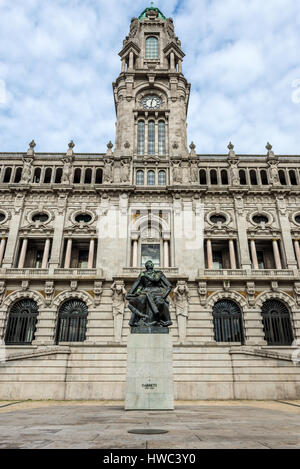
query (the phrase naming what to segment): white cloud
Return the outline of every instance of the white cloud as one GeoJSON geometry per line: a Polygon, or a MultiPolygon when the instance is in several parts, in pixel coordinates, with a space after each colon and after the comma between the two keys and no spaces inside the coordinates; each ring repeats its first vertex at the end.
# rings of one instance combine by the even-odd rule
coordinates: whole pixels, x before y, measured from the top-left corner
{"type": "MultiPolygon", "coordinates": [[[[33,137],[37,143],[36,151],[64,151],[70,138],[74,138],[77,152],[105,152],[107,140],[115,140],[115,114],[112,89],[112,83],[120,72],[120,60],[118,53],[128,32],[131,17],[138,15],[149,3],[142,0],[131,1],[103,0],[0,0],[0,79],[5,85],[5,103],[0,101],[0,151],[24,151],[33,137]]],[[[224,153],[229,140],[233,141],[238,153],[264,153],[267,140],[271,141],[277,153],[300,153],[300,104],[292,96],[297,90],[291,86],[300,77],[299,52],[300,8],[297,0],[161,0],[155,3],[166,15],[174,18],[176,33],[181,40],[185,52],[184,73],[192,85],[188,123],[188,138],[196,143],[198,153],[224,153]]]]}

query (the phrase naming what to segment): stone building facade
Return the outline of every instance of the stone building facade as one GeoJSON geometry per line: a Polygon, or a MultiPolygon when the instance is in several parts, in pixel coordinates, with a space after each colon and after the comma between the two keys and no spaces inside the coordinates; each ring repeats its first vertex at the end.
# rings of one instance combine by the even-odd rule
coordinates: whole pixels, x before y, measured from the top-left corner
{"type": "Polygon", "coordinates": [[[268,142],[264,155],[238,154],[230,142],[225,154],[197,154],[193,143],[187,145],[186,119],[191,88],[182,71],[183,52],[171,18],[167,19],[157,8],[150,7],[132,21],[121,51],[121,73],[113,84],[117,120],[115,146],[110,141],[104,154],[78,154],[71,141],[65,154],[38,153],[32,140],[26,153],[0,153],[0,232],[0,337],[2,341],[0,369],[0,399],[124,399],[129,311],[124,297],[148,258],[163,270],[174,287],[170,303],[173,324],[170,329],[174,345],[175,399],[291,399],[300,397],[300,155],[276,155],[268,142]]]}

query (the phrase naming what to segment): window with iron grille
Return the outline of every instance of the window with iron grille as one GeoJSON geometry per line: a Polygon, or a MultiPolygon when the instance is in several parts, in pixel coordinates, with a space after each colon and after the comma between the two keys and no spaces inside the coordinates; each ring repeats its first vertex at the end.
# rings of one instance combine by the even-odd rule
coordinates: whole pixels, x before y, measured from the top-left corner
{"type": "Polygon", "coordinates": [[[154,121],[149,121],[148,126],[148,155],[154,155],[155,153],[155,125],[154,121]]]}
{"type": "Polygon", "coordinates": [[[31,344],[35,334],[38,312],[38,308],[37,304],[34,300],[30,299],[22,299],[14,304],[11,309],[9,315],[5,341],[6,344],[13,344],[17,345],[24,344],[31,344]]]}
{"type": "Polygon", "coordinates": [[[166,152],[165,147],[165,122],[163,121],[159,121],[158,124],[158,151],[159,155],[165,155],[166,152]]]}
{"type": "Polygon", "coordinates": [[[161,185],[166,185],[166,172],[164,170],[160,170],[162,171],[159,171],[158,176],[158,184],[161,185]]]}
{"type": "Polygon", "coordinates": [[[88,309],[86,305],[82,300],[72,299],[67,301],[60,307],[58,315],[58,324],[56,338],[56,343],[63,342],[84,342],[86,335],[86,327],[87,321],[88,309]]]}
{"type": "Polygon", "coordinates": [[[155,37],[151,36],[146,39],[146,59],[157,59],[159,58],[158,43],[158,39],[155,37]]]}
{"type": "Polygon", "coordinates": [[[213,309],[214,339],[218,342],[239,342],[243,345],[244,340],[242,320],[242,315],[241,310],[237,304],[230,300],[224,299],[215,303],[213,309]]]}
{"type": "Polygon", "coordinates": [[[145,125],[144,121],[139,121],[138,124],[138,155],[144,155],[145,149],[145,125]]]}
{"type": "Polygon", "coordinates": [[[274,299],[270,299],[265,301],[262,307],[262,319],[265,337],[268,345],[291,345],[293,341],[293,334],[289,311],[287,307],[281,302],[274,299]]]}
{"type": "Polygon", "coordinates": [[[138,170],[136,174],[136,184],[139,185],[144,185],[144,171],[140,170],[138,170]]]}

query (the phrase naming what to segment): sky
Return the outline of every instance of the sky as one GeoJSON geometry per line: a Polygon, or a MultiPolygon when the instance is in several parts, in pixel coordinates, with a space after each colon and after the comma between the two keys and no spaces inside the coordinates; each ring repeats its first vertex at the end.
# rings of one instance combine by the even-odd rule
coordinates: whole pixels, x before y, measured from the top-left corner
{"type": "MultiPolygon", "coordinates": [[[[112,86],[121,69],[119,53],[123,40],[128,33],[131,17],[137,17],[151,2],[144,0],[0,0],[0,152],[25,152],[31,139],[36,139],[36,152],[66,152],[69,140],[74,139],[76,152],[104,153],[109,140],[115,140],[115,113],[112,86]]],[[[174,18],[175,32],[181,41],[186,56],[183,63],[183,71],[191,86],[188,119],[188,144],[194,140],[197,153],[228,153],[227,144],[232,140],[237,153],[266,154],[265,144],[270,141],[276,154],[300,154],[300,0],[160,0],[153,3],[165,16],[174,18]]]]}

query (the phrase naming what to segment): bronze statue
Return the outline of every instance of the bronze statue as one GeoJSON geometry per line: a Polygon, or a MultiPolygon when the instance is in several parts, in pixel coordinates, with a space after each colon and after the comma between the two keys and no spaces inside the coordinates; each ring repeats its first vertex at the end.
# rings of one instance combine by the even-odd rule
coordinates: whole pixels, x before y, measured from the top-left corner
{"type": "Polygon", "coordinates": [[[128,306],[132,313],[129,323],[130,327],[143,326],[150,326],[167,327],[172,324],[169,311],[169,301],[167,298],[172,288],[171,285],[165,276],[162,271],[156,271],[151,260],[150,260],[145,263],[146,270],[141,273],[128,293],[126,297],[129,302],[128,306]]]}

